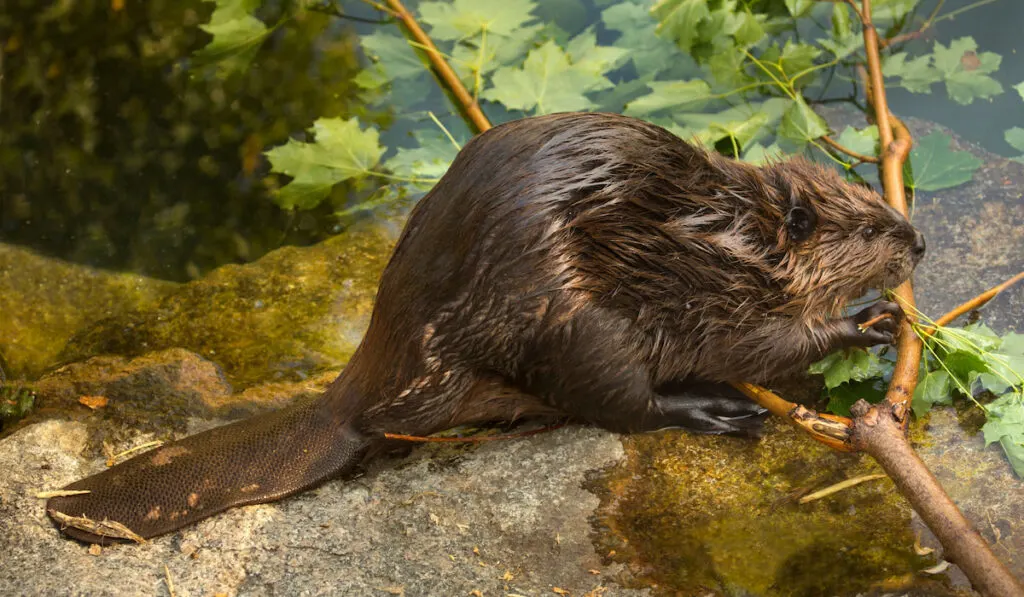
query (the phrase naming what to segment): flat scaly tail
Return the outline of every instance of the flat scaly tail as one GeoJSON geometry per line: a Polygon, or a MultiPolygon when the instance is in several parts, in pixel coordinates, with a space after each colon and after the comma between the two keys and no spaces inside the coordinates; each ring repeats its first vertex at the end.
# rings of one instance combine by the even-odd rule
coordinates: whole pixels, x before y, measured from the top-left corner
{"type": "Polygon", "coordinates": [[[170,532],[232,507],[274,501],[316,485],[349,471],[360,462],[371,442],[339,416],[325,397],[206,431],[142,454],[99,473],[68,485],[65,490],[89,490],[88,494],[50,498],[46,512],[68,536],[84,542],[107,543],[127,536],[92,523],[117,522],[144,539],[170,532]]]}

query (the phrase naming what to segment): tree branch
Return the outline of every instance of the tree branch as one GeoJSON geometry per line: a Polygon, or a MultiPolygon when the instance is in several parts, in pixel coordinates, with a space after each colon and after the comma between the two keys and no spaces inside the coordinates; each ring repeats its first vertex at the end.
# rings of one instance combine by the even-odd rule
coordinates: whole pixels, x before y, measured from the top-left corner
{"type": "Polygon", "coordinates": [[[834,149],[858,160],[861,162],[872,163],[878,164],[880,161],[877,157],[859,153],[852,150],[840,144],[827,135],[820,137],[820,139],[834,149]]]}
{"type": "Polygon", "coordinates": [[[410,37],[421,46],[434,71],[444,87],[451,93],[458,107],[475,133],[484,132],[492,126],[475,101],[429,37],[422,29],[400,0],[385,0],[390,10],[401,23],[410,37]]]}

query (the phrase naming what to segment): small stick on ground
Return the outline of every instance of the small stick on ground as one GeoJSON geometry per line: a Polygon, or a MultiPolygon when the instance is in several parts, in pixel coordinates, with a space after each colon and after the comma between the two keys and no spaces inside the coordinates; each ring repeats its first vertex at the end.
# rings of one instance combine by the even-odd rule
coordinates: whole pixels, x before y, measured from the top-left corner
{"type": "Polygon", "coordinates": [[[555,430],[565,426],[566,422],[556,424],[536,429],[512,434],[485,436],[457,437],[445,437],[417,436],[388,433],[383,433],[386,439],[426,443],[475,443],[491,441],[500,441],[523,438],[555,430]]]}
{"type": "Polygon", "coordinates": [[[167,585],[170,597],[175,597],[175,592],[173,582],[170,575],[169,570],[166,564],[164,565],[165,577],[165,581],[167,585]]]}
{"type": "Polygon", "coordinates": [[[797,501],[801,504],[808,503],[868,481],[885,478],[887,478],[887,474],[871,474],[852,478],[843,481],[814,492],[803,497],[797,501]]]}
{"type": "Polygon", "coordinates": [[[51,517],[60,522],[63,528],[71,527],[86,531],[97,536],[131,540],[137,543],[146,543],[145,539],[121,523],[109,520],[97,521],[84,517],[76,517],[65,514],[52,509],[46,510],[51,517]]]}

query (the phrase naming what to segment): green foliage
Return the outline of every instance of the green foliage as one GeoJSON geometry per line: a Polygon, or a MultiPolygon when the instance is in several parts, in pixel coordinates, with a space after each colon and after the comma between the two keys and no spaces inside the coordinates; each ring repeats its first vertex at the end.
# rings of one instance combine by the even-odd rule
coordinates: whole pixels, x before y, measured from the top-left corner
{"type": "Polygon", "coordinates": [[[275,172],[283,173],[294,178],[279,190],[274,200],[285,209],[308,209],[316,206],[326,197],[332,187],[339,182],[371,174],[384,152],[384,148],[380,146],[378,131],[373,128],[362,130],[357,119],[321,118],[314,123],[313,131],[316,141],[307,143],[292,139],[286,144],[266,152],[275,172]]]}
{"type": "Polygon", "coordinates": [[[230,74],[247,68],[263,41],[271,30],[252,14],[260,5],[260,0],[209,0],[217,5],[208,23],[200,27],[214,38],[203,48],[194,55],[197,60],[215,64],[222,74],[230,74]]]}
{"type": "Polygon", "coordinates": [[[976,98],[989,98],[1003,92],[1001,84],[987,74],[997,71],[1001,61],[1001,56],[991,52],[976,53],[977,45],[972,37],[964,37],[952,41],[948,48],[936,41],[934,48],[933,57],[935,67],[941,74],[945,80],[949,97],[960,104],[969,104],[976,98]]]}
{"type": "MultiPolygon", "coordinates": [[[[917,417],[924,416],[934,405],[951,405],[958,396],[971,400],[985,412],[987,421],[983,428],[987,443],[999,442],[1019,476],[1024,477],[1024,392],[1024,334],[1009,333],[1001,337],[983,324],[972,324],[961,328],[943,327],[928,339],[917,386],[912,399],[912,409],[917,417]],[[982,406],[975,398],[983,394],[998,397],[986,406],[982,406]]],[[[846,415],[850,406],[859,397],[873,402],[881,399],[884,391],[884,380],[891,375],[892,362],[877,358],[869,351],[853,350],[833,353],[811,366],[808,372],[824,375],[830,411],[846,415]]]]}
{"type": "Polygon", "coordinates": [[[914,93],[929,93],[931,85],[940,81],[946,84],[948,96],[959,104],[971,104],[977,98],[990,98],[1003,92],[1002,84],[988,75],[999,69],[1002,57],[992,52],[977,53],[977,44],[972,37],[962,37],[952,41],[948,47],[935,41],[932,54],[911,58],[907,53],[898,53],[885,60],[882,75],[899,79],[899,85],[914,93]]]}
{"type": "Polygon", "coordinates": [[[706,81],[695,79],[687,81],[654,81],[647,83],[650,93],[634,100],[627,105],[624,114],[640,117],[665,110],[686,107],[699,109],[712,96],[710,87],[706,81]]]}
{"type": "MultiPolygon", "coordinates": [[[[503,67],[494,73],[492,80],[494,86],[484,91],[482,98],[501,103],[511,109],[540,114],[591,109],[595,105],[585,93],[611,87],[612,83],[590,62],[573,63],[569,54],[551,40],[530,52],[521,68],[503,67]]],[[[605,68],[611,68],[606,61],[605,68]]]]}
{"type": "Polygon", "coordinates": [[[826,387],[832,389],[850,381],[863,381],[875,377],[879,377],[886,372],[886,368],[878,357],[872,352],[861,349],[852,349],[848,351],[839,351],[831,354],[810,366],[809,372],[813,374],[820,374],[824,376],[826,387]]]}
{"type": "Polygon", "coordinates": [[[872,125],[863,129],[859,130],[849,126],[845,128],[836,140],[840,144],[852,151],[867,155],[876,155],[879,141],[879,135],[877,125],[872,125]]]}
{"type": "Polygon", "coordinates": [[[986,445],[998,442],[1006,454],[1011,465],[1018,476],[1024,477],[1024,396],[1019,392],[1006,394],[987,406],[987,421],[982,429],[986,445]]]}
{"type": "Polygon", "coordinates": [[[906,181],[909,186],[918,190],[933,191],[954,187],[971,180],[974,173],[983,163],[969,152],[951,150],[950,145],[952,139],[947,135],[938,131],[934,131],[917,141],[911,152],[909,160],[913,168],[913,180],[906,181]]]}
{"type": "Polygon", "coordinates": [[[1024,128],[1018,127],[1013,127],[1004,132],[1004,138],[1008,144],[1021,153],[1022,154],[1014,158],[1017,161],[1024,162],[1024,128]]]}

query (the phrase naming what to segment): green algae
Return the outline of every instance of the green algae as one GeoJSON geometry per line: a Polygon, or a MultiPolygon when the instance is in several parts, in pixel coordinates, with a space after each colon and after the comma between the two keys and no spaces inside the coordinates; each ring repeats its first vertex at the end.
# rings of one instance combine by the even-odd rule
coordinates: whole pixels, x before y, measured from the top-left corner
{"type": "Polygon", "coordinates": [[[834,452],[773,419],[764,438],[759,441],[664,432],[627,438],[627,461],[600,483],[604,500],[597,522],[604,529],[596,535],[601,551],[630,566],[633,574],[632,585],[653,587],[656,594],[697,594],[786,596],[853,595],[886,585],[910,590],[927,585],[931,594],[947,594],[949,590],[914,574],[936,562],[934,557],[916,555],[911,509],[888,479],[870,481],[805,505],[798,504],[797,497],[848,478],[880,472],[871,458],[834,452]]]}
{"type": "Polygon", "coordinates": [[[174,347],[185,348],[221,365],[231,383],[242,388],[266,380],[298,380],[328,369],[337,369],[344,365],[355,351],[369,322],[379,277],[397,237],[395,227],[386,223],[360,226],[312,247],[285,247],[272,252],[252,264],[223,266],[200,280],[181,285],[153,307],[103,320],[71,339],[59,358],[68,363],[99,354],[133,356],[174,347]]]}
{"type": "Polygon", "coordinates": [[[175,288],[176,284],[132,274],[107,272],[39,255],[28,249],[0,244],[0,350],[7,364],[7,377],[32,379],[55,364],[61,351],[69,339],[98,319],[107,318],[130,311],[150,307],[175,288]]]}

